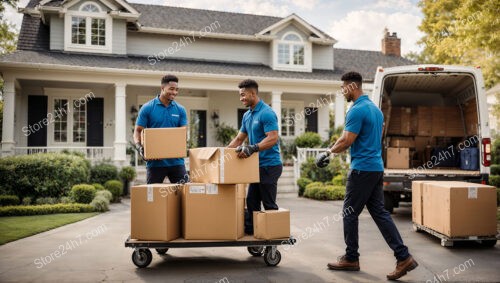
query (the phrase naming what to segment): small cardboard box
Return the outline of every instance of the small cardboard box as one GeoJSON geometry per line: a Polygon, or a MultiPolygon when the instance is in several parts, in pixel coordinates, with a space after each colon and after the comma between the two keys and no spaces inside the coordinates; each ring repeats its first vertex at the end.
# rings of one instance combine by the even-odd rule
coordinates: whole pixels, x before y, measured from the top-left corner
{"type": "Polygon", "coordinates": [[[190,178],[192,182],[202,183],[223,184],[239,184],[256,183],[260,182],[259,171],[259,153],[254,153],[248,158],[238,158],[235,148],[211,147],[189,149],[189,156],[190,178]]]}
{"type": "Polygon", "coordinates": [[[496,209],[496,189],[492,186],[472,183],[458,182],[437,181],[424,184],[423,195],[423,222],[425,226],[438,232],[450,237],[485,236],[495,236],[497,232],[496,209]]]}
{"type": "Polygon", "coordinates": [[[181,127],[177,128],[147,128],[142,130],[142,143],[144,147],[144,155],[146,159],[182,158],[186,157],[187,149],[187,131],[186,127],[181,127]]]}
{"type": "Polygon", "coordinates": [[[430,107],[419,106],[418,108],[417,106],[417,134],[420,136],[431,136],[432,130],[432,108],[430,107]]]}
{"type": "Polygon", "coordinates": [[[415,119],[415,110],[411,108],[407,107],[402,107],[401,110],[401,133],[399,134],[403,135],[408,136],[416,134],[417,130],[417,119],[415,119]]]}
{"type": "Polygon", "coordinates": [[[158,241],[169,241],[177,239],[181,236],[180,223],[181,225],[181,202],[182,186],[174,184],[151,184],[145,185],[135,186],[131,188],[131,239],[158,241]]]}
{"type": "Polygon", "coordinates": [[[257,211],[253,212],[254,237],[258,239],[264,239],[268,240],[273,239],[287,238],[290,237],[290,210],[281,208],[278,210],[273,210],[257,211]]]}
{"type": "Polygon", "coordinates": [[[244,236],[244,221],[245,189],[246,185],[240,184],[234,184],[230,185],[224,184],[213,184],[189,183],[184,185],[182,197],[183,231],[183,235],[186,240],[236,240],[244,236]]]}
{"type": "Polygon", "coordinates": [[[440,137],[444,137],[446,134],[446,114],[445,107],[441,107],[437,106],[436,107],[432,107],[432,128],[431,135],[433,136],[440,137]]]}
{"type": "Polygon", "coordinates": [[[391,137],[390,146],[390,147],[401,148],[415,148],[415,140],[411,137],[391,137]]]}
{"type": "Polygon", "coordinates": [[[408,169],[410,165],[410,157],[409,148],[393,148],[389,147],[388,149],[387,147],[387,168],[396,169],[408,169]]]}

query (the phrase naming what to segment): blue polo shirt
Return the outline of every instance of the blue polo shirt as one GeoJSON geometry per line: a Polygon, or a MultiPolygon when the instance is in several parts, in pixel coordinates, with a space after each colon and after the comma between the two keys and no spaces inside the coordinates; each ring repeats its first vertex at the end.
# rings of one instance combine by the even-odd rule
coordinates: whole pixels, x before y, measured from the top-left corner
{"type": "MultiPolygon", "coordinates": [[[[171,101],[167,108],[160,100],[158,95],[157,97],[149,101],[142,106],[139,112],[136,125],[146,128],[170,128],[186,126],[187,124],[187,117],[185,108],[174,101],[171,101]]],[[[156,167],[166,167],[171,166],[184,165],[184,158],[172,158],[170,159],[157,160],[151,161],[147,161],[147,168],[156,167]]],[[[165,141],[165,146],[168,146],[168,141],[165,141]]]]}
{"type": "Polygon", "coordinates": [[[382,143],[383,115],[380,109],[369,99],[367,95],[361,95],[354,103],[347,113],[346,120],[345,130],[354,133],[358,135],[356,139],[350,148],[351,160],[350,168],[362,171],[367,171],[384,172],[382,156],[382,143]]]}
{"type": "MultiPolygon", "coordinates": [[[[261,142],[266,137],[265,133],[272,131],[278,131],[278,123],[276,115],[272,108],[260,100],[252,111],[250,108],[244,115],[242,119],[242,125],[240,131],[248,135],[250,144],[252,145],[261,142]]],[[[279,142],[269,149],[260,151],[259,152],[259,167],[282,165],[279,146],[279,142]]]]}

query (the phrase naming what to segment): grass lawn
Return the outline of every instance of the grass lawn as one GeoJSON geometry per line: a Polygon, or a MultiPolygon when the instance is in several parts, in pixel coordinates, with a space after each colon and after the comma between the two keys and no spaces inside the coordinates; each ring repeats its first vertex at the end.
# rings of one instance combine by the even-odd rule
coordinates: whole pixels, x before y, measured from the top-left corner
{"type": "Polygon", "coordinates": [[[0,217],[0,245],[26,237],[49,230],[68,224],[82,220],[100,214],[96,212],[90,213],[77,213],[55,214],[46,215],[26,216],[0,217]]]}

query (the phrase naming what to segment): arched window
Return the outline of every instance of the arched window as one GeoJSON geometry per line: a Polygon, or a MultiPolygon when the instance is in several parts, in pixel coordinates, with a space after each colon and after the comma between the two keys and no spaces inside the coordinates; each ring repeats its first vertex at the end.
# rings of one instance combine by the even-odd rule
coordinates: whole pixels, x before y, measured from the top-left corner
{"type": "Polygon", "coordinates": [[[305,45],[301,37],[297,33],[293,32],[289,32],[284,35],[278,44],[278,64],[283,65],[288,65],[293,66],[295,65],[300,66],[304,66],[304,53],[305,45]]]}
{"type": "Polygon", "coordinates": [[[98,6],[92,3],[86,3],[88,4],[84,4],[80,7],[80,11],[85,12],[92,12],[96,13],[101,12],[101,11],[98,6]]]}

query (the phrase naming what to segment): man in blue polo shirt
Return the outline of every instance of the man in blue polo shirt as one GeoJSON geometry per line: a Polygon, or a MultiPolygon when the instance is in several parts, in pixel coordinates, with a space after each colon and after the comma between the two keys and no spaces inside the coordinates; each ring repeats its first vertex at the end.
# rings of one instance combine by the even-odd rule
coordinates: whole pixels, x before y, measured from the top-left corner
{"type": "Polygon", "coordinates": [[[344,239],[347,247],[346,254],[340,257],[337,262],[328,263],[328,268],[334,270],[341,270],[356,271],[360,270],[358,247],[358,218],[365,205],[387,243],[393,251],[397,260],[396,269],[386,277],[390,280],[395,280],[401,277],[418,266],[418,264],[409,253],[388,211],[384,209],[383,188],[383,162],[381,153],[382,149],[383,114],[377,106],[362,92],[362,76],[356,72],[350,72],[343,75],[341,79],[343,81],[342,92],[348,102],[354,102],[346,116],[346,122],[343,134],[331,148],[317,157],[316,162],[317,167],[324,167],[328,165],[330,155],[340,153],[346,150],[350,147],[351,163],[346,186],[346,195],[344,201],[343,214],[344,239]]]}
{"type": "Polygon", "coordinates": [[[238,134],[231,142],[228,147],[232,148],[236,147],[240,158],[247,158],[258,151],[259,157],[260,183],[253,183],[249,186],[247,198],[247,212],[245,216],[245,234],[253,234],[253,211],[261,211],[261,201],[265,210],[278,210],[278,205],[276,204],[277,188],[277,182],[282,173],[283,169],[280,154],[277,116],[273,110],[258,97],[258,85],[256,81],[248,79],[243,81],[238,85],[239,89],[240,100],[244,106],[250,108],[243,116],[241,129],[238,134]],[[241,146],[248,136],[249,141],[249,145],[241,146]]]}
{"type": "MultiPolygon", "coordinates": [[[[139,112],[134,133],[134,141],[139,152],[143,157],[143,148],[141,138],[141,133],[144,128],[162,128],[187,127],[187,117],[185,108],[173,100],[178,94],[178,78],[173,75],[165,75],[161,81],[161,89],[160,94],[153,99],[144,104],[141,108],[139,112]]],[[[184,183],[188,181],[188,176],[186,172],[183,158],[170,158],[172,159],[152,160],[147,160],[147,184],[158,183],[162,183],[167,176],[171,183],[184,183]]],[[[164,146],[168,146],[168,141],[166,141],[164,146]]]]}

